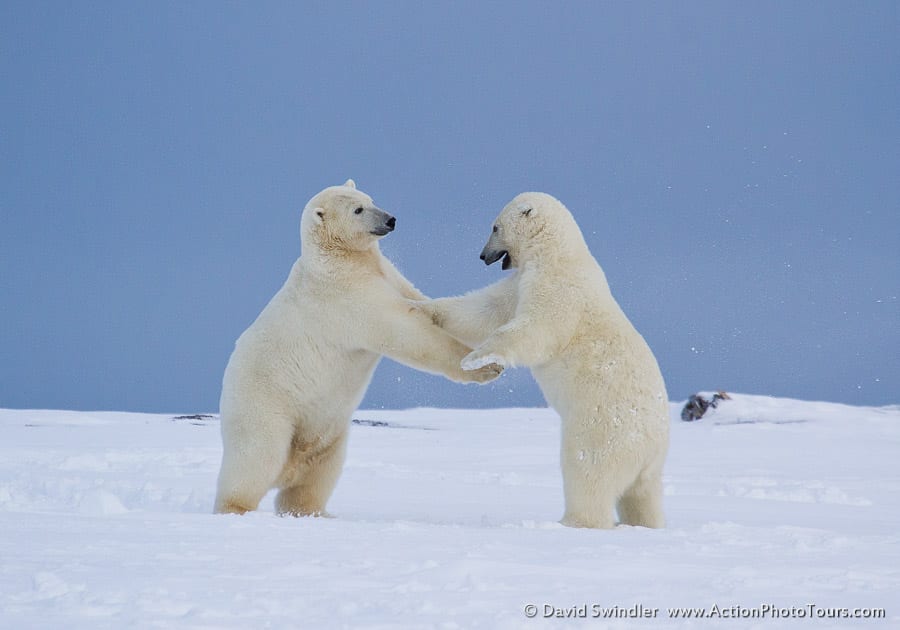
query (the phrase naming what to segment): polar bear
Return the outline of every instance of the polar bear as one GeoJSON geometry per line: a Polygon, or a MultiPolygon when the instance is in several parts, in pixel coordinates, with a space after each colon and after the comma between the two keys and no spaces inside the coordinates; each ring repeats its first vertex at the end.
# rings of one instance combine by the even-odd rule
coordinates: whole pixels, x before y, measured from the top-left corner
{"type": "Polygon", "coordinates": [[[220,404],[223,455],[214,510],[220,513],[242,513],[253,510],[268,490],[279,487],[276,503],[278,514],[321,515],[340,474],[345,455],[350,418],[362,398],[382,354],[414,368],[441,374],[455,381],[484,383],[497,377],[501,368],[488,364],[473,371],[463,371],[459,362],[471,349],[438,328],[427,315],[409,305],[407,299],[426,299],[381,253],[377,241],[394,229],[396,219],[375,206],[372,199],[348,180],[344,185],[327,188],[310,199],[301,216],[301,255],[294,264],[285,283],[237,342],[224,373],[220,404]]]}
{"type": "Polygon", "coordinates": [[[475,350],[463,359],[462,366],[469,371],[493,364],[530,367],[548,403],[561,415],[561,461],[565,498],[564,524],[577,527],[614,528],[616,506],[621,524],[663,528],[662,471],[668,448],[668,403],[664,382],[653,353],[613,298],[602,269],[591,254],[571,213],[555,197],[541,193],[523,193],[514,198],[500,213],[480,257],[488,265],[502,259],[502,268],[516,271],[500,282],[460,297],[443,298],[419,304],[445,330],[475,350]]]}

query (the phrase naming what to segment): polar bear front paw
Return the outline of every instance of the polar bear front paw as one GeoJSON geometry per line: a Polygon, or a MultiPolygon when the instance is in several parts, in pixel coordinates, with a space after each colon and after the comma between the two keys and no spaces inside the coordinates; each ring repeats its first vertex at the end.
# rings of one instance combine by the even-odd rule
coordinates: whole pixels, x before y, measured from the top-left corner
{"type": "Polygon", "coordinates": [[[490,364],[495,364],[501,368],[505,367],[507,363],[506,359],[500,355],[492,354],[481,355],[474,351],[463,358],[460,365],[463,370],[468,371],[473,371],[484,367],[490,364]]]}
{"type": "Polygon", "coordinates": [[[500,376],[504,369],[502,366],[494,363],[489,364],[472,371],[466,371],[464,372],[469,382],[474,382],[480,384],[484,384],[494,380],[500,376]]]}

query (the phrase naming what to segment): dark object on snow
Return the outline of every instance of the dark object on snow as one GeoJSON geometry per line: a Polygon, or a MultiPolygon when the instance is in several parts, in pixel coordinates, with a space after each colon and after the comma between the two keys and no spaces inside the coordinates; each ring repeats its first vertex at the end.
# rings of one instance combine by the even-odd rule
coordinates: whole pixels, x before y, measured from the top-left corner
{"type": "Polygon", "coordinates": [[[352,419],[352,424],[375,427],[387,427],[391,426],[388,422],[362,419],[352,419]]]}
{"type": "Polygon", "coordinates": [[[722,391],[718,391],[712,396],[711,400],[707,400],[699,394],[695,394],[690,397],[681,412],[681,419],[684,421],[691,421],[700,420],[710,407],[717,408],[719,400],[731,400],[726,392],[722,391]]]}
{"type": "Polygon", "coordinates": [[[397,424],[392,422],[364,419],[352,418],[352,425],[384,428],[399,429],[410,429],[430,431],[437,430],[437,429],[430,427],[397,424]]]}
{"type": "Polygon", "coordinates": [[[190,415],[185,415],[177,416],[173,417],[173,420],[200,420],[213,419],[214,417],[213,415],[205,414],[194,414],[190,415]]]}

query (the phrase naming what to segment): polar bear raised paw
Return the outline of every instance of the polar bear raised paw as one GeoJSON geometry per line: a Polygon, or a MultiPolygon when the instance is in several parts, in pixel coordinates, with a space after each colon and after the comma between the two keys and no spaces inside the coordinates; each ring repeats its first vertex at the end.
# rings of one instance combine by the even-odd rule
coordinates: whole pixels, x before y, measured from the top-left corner
{"type": "Polygon", "coordinates": [[[466,371],[473,371],[492,366],[498,376],[508,364],[505,358],[496,354],[481,355],[474,351],[463,358],[460,365],[462,369],[466,371]]]}

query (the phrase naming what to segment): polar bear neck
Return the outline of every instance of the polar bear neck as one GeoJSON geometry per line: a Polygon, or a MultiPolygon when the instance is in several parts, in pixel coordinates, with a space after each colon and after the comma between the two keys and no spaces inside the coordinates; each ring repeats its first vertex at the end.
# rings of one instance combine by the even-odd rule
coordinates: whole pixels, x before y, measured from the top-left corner
{"type": "Polygon", "coordinates": [[[317,239],[309,241],[303,240],[301,247],[301,259],[309,269],[321,269],[331,273],[340,268],[362,267],[372,269],[380,268],[380,262],[382,255],[377,241],[372,242],[364,249],[352,249],[339,242],[331,240],[326,243],[320,243],[317,239]]]}

